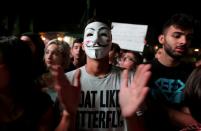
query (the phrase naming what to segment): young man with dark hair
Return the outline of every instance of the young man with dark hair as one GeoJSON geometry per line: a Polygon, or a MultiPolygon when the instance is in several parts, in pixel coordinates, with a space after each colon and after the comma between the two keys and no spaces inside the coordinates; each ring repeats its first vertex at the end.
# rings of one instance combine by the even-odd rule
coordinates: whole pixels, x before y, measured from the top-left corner
{"type": "Polygon", "coordinates": [[[67,71],[71,71],[76,69],[82,66],[86,63],[86,55],[83,49],[82,48],[83,42],[83,38],[76,38],[73,42],[71,49],[71,59],[69,67],[69,70],[67,71]]]}
{"type": "Polygon", "coordinates": [[[191,43],[192,38],[194,31],[194,21],[192,17],[188,15],[184,14],[176,14],[171,17],[171,19],[166,22],[163,27],[162,34],[157,38],[162,45],[162,53],[159,58],[152,60],[154,61],[149,62],[152,66],[151,70],[152,72],[152,76],[148,86],[150,87],[149,97],[147,99],[147,106],[148,108],[145,114],[148,129],[155,131],[158,130],[168,131],[172,131],[180,129],[190,124],[196,123],[196,121],[192,118],[190,114],[185,113],[184,110],[186,110],[185,105],[183,101],[184,95],[183,91],[185,87],[185,82],[192,70],[193,66],[189,64],[181,62],[181,58],[185,56],[191,43]]]}

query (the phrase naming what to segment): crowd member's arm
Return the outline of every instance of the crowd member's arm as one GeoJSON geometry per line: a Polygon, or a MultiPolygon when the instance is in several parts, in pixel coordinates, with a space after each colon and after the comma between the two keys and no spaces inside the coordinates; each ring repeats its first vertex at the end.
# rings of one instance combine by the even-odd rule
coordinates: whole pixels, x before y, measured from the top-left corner
{"type": "Polygon", "coordinates": [[[51,131],[53,127],[52,128],[53,120],[53,111],[52,107],[49,107],[48,111],[44,113],[42,117],[39,122],[38,126],[37,131],[51,131]]]}
{"type": "Polygon", "coordinates": [[[183,128],[190,125],[196,125],[197,123],[197,121],[193,118],[189,112],[174,110],[176,109],[168,108],[167,106],[167,109],[170,121],[172,124],[180,128],[183,128]]]}
{"type": "Polygon", "coordinates": [[[127,125],[128,131],[134,131],[138,130],[139,131],[144,130],[143,124],[141,124],[139,123],[139,119],[137,118],[136,113],[139,108],[144,101],[149,89],[148,90],[147,84],[151,75],[150,68],[152,67],[149,65],[145,65],[141,64],[143,65],[139,65],[132,81],[131,82],[131,83],[128,87],[128,72],[126,69],[122,74],[122,78],[120,91],[119,96],[119,101],[121,109],[122,115],[127,121],[127,125]]]}
{"type": "Polygon", "coordinates": [[[61,104],[64,110],[62,116],[61,120],[59,124],[56,129],[56,131],[67,131],[67,130],[71,131],[75,131],[75,122],[76,114],[80,99],[80,70],[78,69],[75,74],[74,77],[73,84],[72,86],[66,77],[63,70],[60,66],[54,65],[56,66],[52,66],[51,71],[52,74],[55,82],[54,86],[58,94],[58,97],[61,104]]]}
{"type": "Polygon", "coordinates": [[[63,110],[62,115],[62,116],[61,120],[59,124],[56,128],[55,131],[69,131],[67,130],[71,131],[69,130],[75,131],[75,125],[74,127],[75,123],[75,117],[74,116],[70,116],[70,114],[65,110],[63,110]]]}

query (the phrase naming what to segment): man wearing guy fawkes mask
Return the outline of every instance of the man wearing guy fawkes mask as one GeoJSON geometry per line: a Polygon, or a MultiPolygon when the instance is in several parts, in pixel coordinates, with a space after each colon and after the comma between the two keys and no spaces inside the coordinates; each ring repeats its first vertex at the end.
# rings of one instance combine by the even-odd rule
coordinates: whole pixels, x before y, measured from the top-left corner
{"type": "Polygon", "coordinates": [[[110,29],[104,23],[98,22],[92,22],[94,23],[90,23],[85,29],[84,38],[84,49],[88,57],[92,59],[101,59],[107,56],[108,56],[110,48],[111,48],[112,42],[112,37],[110,29]]]}
{"type": "MultiPolygon", "coordinates": [[[[85,130],[108,131],[112,129],[116,131],[124,130],[124,124],[123,119],[121,116],[120,108],[118,102],[118,94],[120,85],[119,84],[120,77],[120,73],[118,69],[114,69],[109,64],[108,59],[109,51],[111,47],[112,43],[111,27],[105,23],[97,21],[93,21],[86,26],[84,33],[83,49],[85,50],[87,57],[87,61],[85,66],[81,67],[81,79],[80,77],[81,85],[81,95],[80,102],[77,114],[77,125],[79,130],[85,130]]],[[[74,72],[71,72],[66,74],[71,82],[74,72]]]]}
{"type": "MultiPolygon", "coordinates": [[[[74,85],[76,78],[77,71],[72,71],[65,74],[73,87],[81,87],[81,92],[80,99],[76,100],[76,97],[72,98],[74,103],[70,107],[74,106],[77,101],[79,102],[78,110],[72,111],[67,110],[71,117],[76,115],[76,122],[75,127],[76,125],[77,130],[92,131],[126,131],[126,125],[121,113],[119,102],[119,94],[121,75],[122,69],[113,66],[109,64],[109,52],[112,45],[111,24],[110,22],[105,21],[98,19],[91,19],[85,28],[84,37],[83,49],[85,50],[87,56],[87,60],[86,65],[80,67],[80,75],[79,79],[80,83],[76,86],[74,85]]],[[[59,125],[64,125],[61,127],[68,127],[68,119],[62,119],[67,115],[63,115],[61,120],[66,121],[59,125]]],[[[70,124],[74,124],[71,121],[70,124]]]]}

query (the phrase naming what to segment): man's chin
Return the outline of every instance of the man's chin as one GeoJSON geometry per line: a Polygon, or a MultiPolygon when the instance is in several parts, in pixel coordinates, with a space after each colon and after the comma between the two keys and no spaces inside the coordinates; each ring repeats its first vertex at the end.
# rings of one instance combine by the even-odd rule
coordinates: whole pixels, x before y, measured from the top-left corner
{"type": "Polygon", "coordinates": [[[173,58],[176,59],[180,59],[185,55],[183,54],[178,54],[180,53],[173,55],[173,58]]]}

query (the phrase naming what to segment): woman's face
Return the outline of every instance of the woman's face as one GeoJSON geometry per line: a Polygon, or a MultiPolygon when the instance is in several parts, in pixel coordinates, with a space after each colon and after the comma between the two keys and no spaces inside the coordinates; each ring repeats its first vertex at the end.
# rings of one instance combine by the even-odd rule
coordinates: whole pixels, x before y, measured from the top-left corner
{"type": "Polygon", "coordinates": [[[127,52],[122,55],[119,65],[120,63],[120,67],[128,69],[130,69],[134,68],[135,61],[135,57],[133,53],[129,52],[127,52]]]}
{"type": "Polygon", "coordinates": [[[58,45],[52,44],[48,46],[47,45],[44,56],[46,66],[49,68],[51,65],[55,64],[62,65],[63,61],[63,58],[61,52],[60,53],[58,45]]]}

